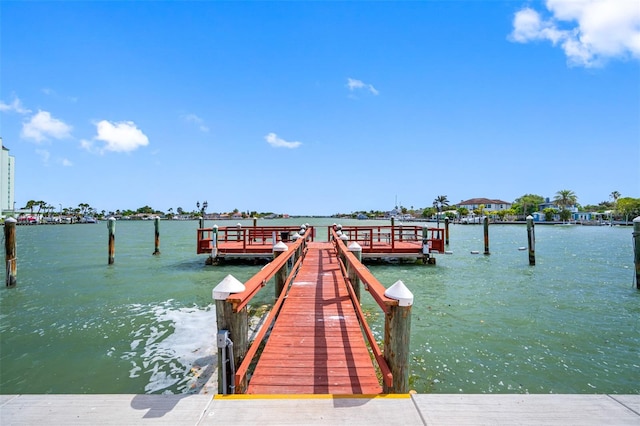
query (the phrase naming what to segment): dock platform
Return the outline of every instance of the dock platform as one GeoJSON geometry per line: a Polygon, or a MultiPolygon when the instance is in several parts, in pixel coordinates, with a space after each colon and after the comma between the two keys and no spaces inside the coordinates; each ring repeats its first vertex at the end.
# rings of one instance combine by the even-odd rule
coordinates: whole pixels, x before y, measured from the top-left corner
{"type": "Polygon", "coordinates": [[[245,395],[215,396],[198,394],[186,395],[0,395],[0,422],[3,426],[56,424],[73,425],[170,425],[174,426],[237,425],[365,425],[369,426],[412,425],[448,426],[481,425],[512,425],[516,424],[556,426],[575,425],[640,425],[640,395],[614,395],[504,394],[480,395],[458,394],[431,394],[360,396],[354,397],[326,395],[322,396],[294,395],[285,397],[270,395],[245,395]]]}

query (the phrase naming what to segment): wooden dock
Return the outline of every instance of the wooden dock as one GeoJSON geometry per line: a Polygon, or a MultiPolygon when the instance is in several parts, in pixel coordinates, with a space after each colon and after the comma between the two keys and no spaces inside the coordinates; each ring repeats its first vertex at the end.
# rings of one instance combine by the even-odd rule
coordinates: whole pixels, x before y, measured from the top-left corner
{"type": "Polygon", "coordinates": [[[279,314],[268,341],[260,357],[248,387],[248,394],[378,394],[382,392],[371,357],[368,351],[333,245],[327,242],[311,242],[301,268],[292,283],[285,302],[279,314]]]}
{"type": "MultiPolygon", "coordinates": [[[[337,237],[342,238],[346,244],[356,242],[361,246],[363,261],[422,261],[426,263],[435,264],[433,253],[445,253],[445,228],[431,228],[424,226],[402,225],[350,226],[333,225],[327,228],[327,240],[331,239],[331,231],[337,231],[337,237]]],[[[290,245],[296,240],[307,233],[311,233],[312,241],[316,236],[316,227],[304,225],[300,227],[284,226],[254,226],[240,226],[203,228],[197,229],[197,254],[209,254],[212,263],[224,260],[237,259],[271,259],[274,245],[280,242],[290,245]]]]}

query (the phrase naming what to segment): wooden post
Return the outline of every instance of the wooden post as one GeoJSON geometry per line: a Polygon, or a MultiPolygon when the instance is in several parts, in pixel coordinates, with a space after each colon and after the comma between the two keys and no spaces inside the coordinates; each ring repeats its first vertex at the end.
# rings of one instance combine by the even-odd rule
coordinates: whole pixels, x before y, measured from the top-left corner
{"type": "Polygon", "coordinates": [[[205,222],[204,215],[199,218],[199,227],[200,229],[204,228],[205,222]]]}
{"type": "Polygon", "coordinates": [[[489,249],[489,220],[488,216],[484,216],[484,252],[485,256],[490,254],[489,249]]]}
{"type": "Polygon", "coordinates": [[[640,215],[633,220],[633,230],[634,252],[635,273],[635,277],[636,285],[637,289],[640,289],[640,215]]]}
{"type": "Polygon", "coordinates": [[[411,307],[413,303],[413,295],[410,290],[406,287],[402,281],[398,281],[385,291],[385,296],[399,301],[399,305],[391,306],[388,314],[386,314],[385,323],[384,357],[388,364],[393,376],[393,383],[391,389],[385,384],[383,388],[384,393],[409,393],[409,374],[411,315],[411,307]]]}
{"type": "Polygon", "coordinates": [[[109,238],[108,236],[108,264],[110,265],[114,263],[115,253],[115,226],[116,220],[114,217],[110,217],[107,222],[109,238]]]}
{"type": "MultiPolygon", "coordinates": [[[[276,300],[280,295],[284,288],[285,284],[288,274],[288,266],[286,262],[282,267],[282,268],[277,271],[275,275],[275,294],[276,300]]],[[[273,246],[273,258],[276,258],[288,250],[288,246],[281,241],[273,246]]]]}
{"type": "MultiPolygon", "coordinates": [[[[231,275],[227,275],[212,291],[213,297],[215,301],[217,327],[218,331],[227,330],[229,334],[229,338],[233,343],[234,364],[237,368],[246,355],[248,348],[248,312],[246,306],[237,312],[233,312],[233,305],[225,301],[231,293],[236,293],[244,291],[245,286],[231,275]]],[[[227,365],[222,365],[223,356],[223,352],[227,347],[225,344],[222,348],[219,341],[218,346],[218,393],[224,394],[228,393],[228,389],[224,389],[224,383],[231,387],[234,383],[235,379],[227,367],[227,365]]],[[[246,380],[240,384],[240,389],[235,389],[235,393],[244,393],[247,384],[246,380]]]]}
{"type": "Polygon", "coordinates": [[[535,265],[535,232],[534,227],[533,218],[530,214],[526,219],[527,223],[528,248],[529,258],[529,265],[535,265]]]}
{"type": "MultiPolygon", "coordinates": [[[[356,272],[356,268],[351,264],[347,264],[347,269],[348,277],[353,287],[357,300],[360,301],[361,299],[361,283],[359,278],[356,272]]],[[[357,242],[353,242],[348,246],[348,249],[356,258],[360,263],[362,258],[362,248],[357,242]]]]}
{"type": "Polygon", "coordinates": [[[449,245],[449,217],[447,216],[445,216],[445,245],[449,245]]]}
{"type": "Polygon", "coordinates": [[[153,255],[160,255],[159,247],[160,245],[160,234],[159,230],[160,226],[160,218],[156,216],[154,219],[155,239],[155,249],[153,253],[153,255]]]}
{"type": "Polygon", "coordinates": [[[395,246],[395,217],[392,216],[391,219],[391,248],[393,252],[393,250],[395,246]]]}
{"type": "Polygon", "coordinates": [[[5,219],[4,233],[5,243],[6,276],[6,287],[15,287],[17,283],[17,254],[16,231],[17,220],[12,217],[5,219]]]}

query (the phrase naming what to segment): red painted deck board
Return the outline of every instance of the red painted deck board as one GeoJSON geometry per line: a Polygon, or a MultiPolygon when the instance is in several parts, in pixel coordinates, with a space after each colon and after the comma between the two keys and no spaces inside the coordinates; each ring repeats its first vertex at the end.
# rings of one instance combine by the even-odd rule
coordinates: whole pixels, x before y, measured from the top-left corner
{"type": "Polygon", "coordinates": [[[248,394],[377,394],[383,392],[375,370],[335,255],[331,243],[310,243],[303,264],[294,281],[249,383],[248,394]]]}

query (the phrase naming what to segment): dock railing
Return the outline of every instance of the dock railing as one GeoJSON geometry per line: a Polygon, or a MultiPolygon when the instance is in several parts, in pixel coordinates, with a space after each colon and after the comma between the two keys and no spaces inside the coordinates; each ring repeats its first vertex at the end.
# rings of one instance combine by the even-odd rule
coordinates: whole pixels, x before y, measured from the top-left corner
{"type": "MultiPolygon", "coordinates": [[[[301,227],[297,226],[240,226],[231,226],[204,228],[197,228],[197,254],[211,253],[213,249],[221,248],[226,243],[234,243],[244,250],[253,245],[276,244],[281,241],[286,242],[291,241],[295,233],[300,232],[301,227]]],[[[310,237],[312,241],[315,235],[315,231],[313,227],[309,227],[310,237]]]]}
{"type": "Polygon", "coordinates": [[[364,250],[368,251],[372,249],[377,245],[384,244],[390,246],[392,254],[396,249],[398,242],[412,242],[421,243],[428,247],[427,252],[434,252],[443,253],[445,250],[445,245],[444,228],[409,225],[388,225],[366,226],[352,226],[332,225],[328,227],[328,237],[330,241],[332,232],[341,231],[336,236],[346,235],[349,242],[356,242],[362,246],[364,250]]]}
{"type": "Polygon", "coordinates": [[[222,394],[233,393],[245,393],[247,386],[247,373],[250,365],[261,343],[274,320],[284,300],[289,283],[294,278],[307,250],[307,243],[313,239],[313,232],[307,232],[298,237],[294,243],[288,246],[281,242],[274,246],[274,259],[266,265],[255,275],[243,284],[232,278],[235,282],[230,287],[224,279],[213,291],[216,307],[216,317],[218,329],[218,392],[222,394]],[[275,276],[277,299],[275,303],[249,348],[248,335],[248,318],[247,305],[256,294],[275,276]],[[226,350],[230,341],[232,350],[230,368],[224,363],[226,350]],[[226,332],[228,336],[221,337],[221,333],[226,332]]]}
{"type": "MultiPolygon", "coordinates": [[[[355,249],[346,247],[346,239],[339,236],[335,228],[329,228],[330,238],[336,249],[347,284],[352,301],[363,330],[382,375],[383,383],[383,392],[388,393],[409,393],[409,356],[411,313],[411,306],[413,302],[413,295],[405,288],[405,295],[410,294],[410,303],[407,298],[400,300],[388,296],[389,292],[373,275],[366,266],[362,264],[356,255],[360,247],[357,243],[355,249]],[[362,284],[385,314],[385,320],[384,351],[381,351],[367,323],[360,305],[360,284],[362,284]]],[[[400,280],[399,285],[404,286],[400,280]]]]}

